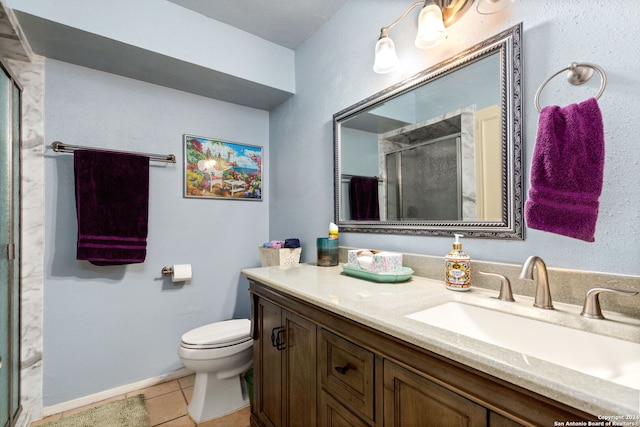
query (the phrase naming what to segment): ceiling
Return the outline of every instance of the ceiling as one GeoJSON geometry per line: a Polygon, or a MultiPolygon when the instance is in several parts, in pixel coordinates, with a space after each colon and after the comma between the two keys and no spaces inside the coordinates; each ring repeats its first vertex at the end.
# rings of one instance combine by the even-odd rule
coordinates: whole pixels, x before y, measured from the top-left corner
{"type": "MultiPolygon", "coordinates": [[[[13,10],[28,41],[35,53],[49,58],[143,81],[219,100],[269,111],[293,95],[291,91],[260,83],[171,57],[62,24],[44,17],[31,14],[13,6],[13,10]]],[[[332,17],[349,0],[167,0],[167,1],[289,49],[295,50],[332,17]]]]}
{"type": "Polygon", "coordinates": [[[294,50],[305,41],[336,13],[349,0],[183,0],[167,0],[173,3],[232,26],[277,44],[294,50]]]}

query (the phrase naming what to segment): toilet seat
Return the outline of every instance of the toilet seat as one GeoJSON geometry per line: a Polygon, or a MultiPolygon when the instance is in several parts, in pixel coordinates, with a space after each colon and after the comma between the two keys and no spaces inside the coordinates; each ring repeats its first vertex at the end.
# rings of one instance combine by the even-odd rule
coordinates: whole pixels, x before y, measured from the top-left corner
{"type": "Polygon", "coordinates": [[[181,339],[181,347],[191,349],[213,349],[234,346],[251,340],[250,333],[250,328],[251,322],[247,319],[233,319],[224,321],[208,324],[192,330],[184,334],[181,339]]]}

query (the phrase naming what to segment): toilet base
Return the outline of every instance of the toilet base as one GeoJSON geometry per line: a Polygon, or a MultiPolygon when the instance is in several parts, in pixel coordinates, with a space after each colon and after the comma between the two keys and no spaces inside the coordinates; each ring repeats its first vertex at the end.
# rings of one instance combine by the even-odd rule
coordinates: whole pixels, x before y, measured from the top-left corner
{"type": "Polygon", "coordinates": [[[191,401],[188,406],[188,414],[195,422],[199,423],[211,420],[233,412],[241,408],[249,405],[249,399],[245,388],[242,383],[243,379],[241,374],[235,375],[229,378],[219,379],[217,373],[197,372],[195,378],[194,390],[191,401]]]}

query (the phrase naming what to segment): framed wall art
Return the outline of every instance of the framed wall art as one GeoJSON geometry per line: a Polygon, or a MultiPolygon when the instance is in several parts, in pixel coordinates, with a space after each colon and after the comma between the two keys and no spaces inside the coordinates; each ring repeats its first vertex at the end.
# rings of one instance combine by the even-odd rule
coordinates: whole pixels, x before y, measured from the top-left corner
{"type": "Polygon", "coordinates": [[[184,197],[258,201],[262,201],[262,171],[263,151],[261,147],[222,140],[185,134],[184,139],[184,152],[185,156],[184,175],[184,197]]]}

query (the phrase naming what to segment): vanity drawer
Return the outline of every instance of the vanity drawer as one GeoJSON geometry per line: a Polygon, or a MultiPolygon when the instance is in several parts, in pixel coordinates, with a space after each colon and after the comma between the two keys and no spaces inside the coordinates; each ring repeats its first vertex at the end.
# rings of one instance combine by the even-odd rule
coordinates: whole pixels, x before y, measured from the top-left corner
{"type": "Polygon", "coordinates": [[[370,427],[370,425],[355,415],[334,398],[326,391],[322,390],[319,397],[318,418],[318,426],[344,427],[370,427]]]}
{"type": "Polygon", "coordinates": [[[319,335],[318,350],[318,371],[322,387],[339,400],[348,408],[363,417],[373,421],[374,413],[374,354],[353,343],[321,328],[319,335]]]}

